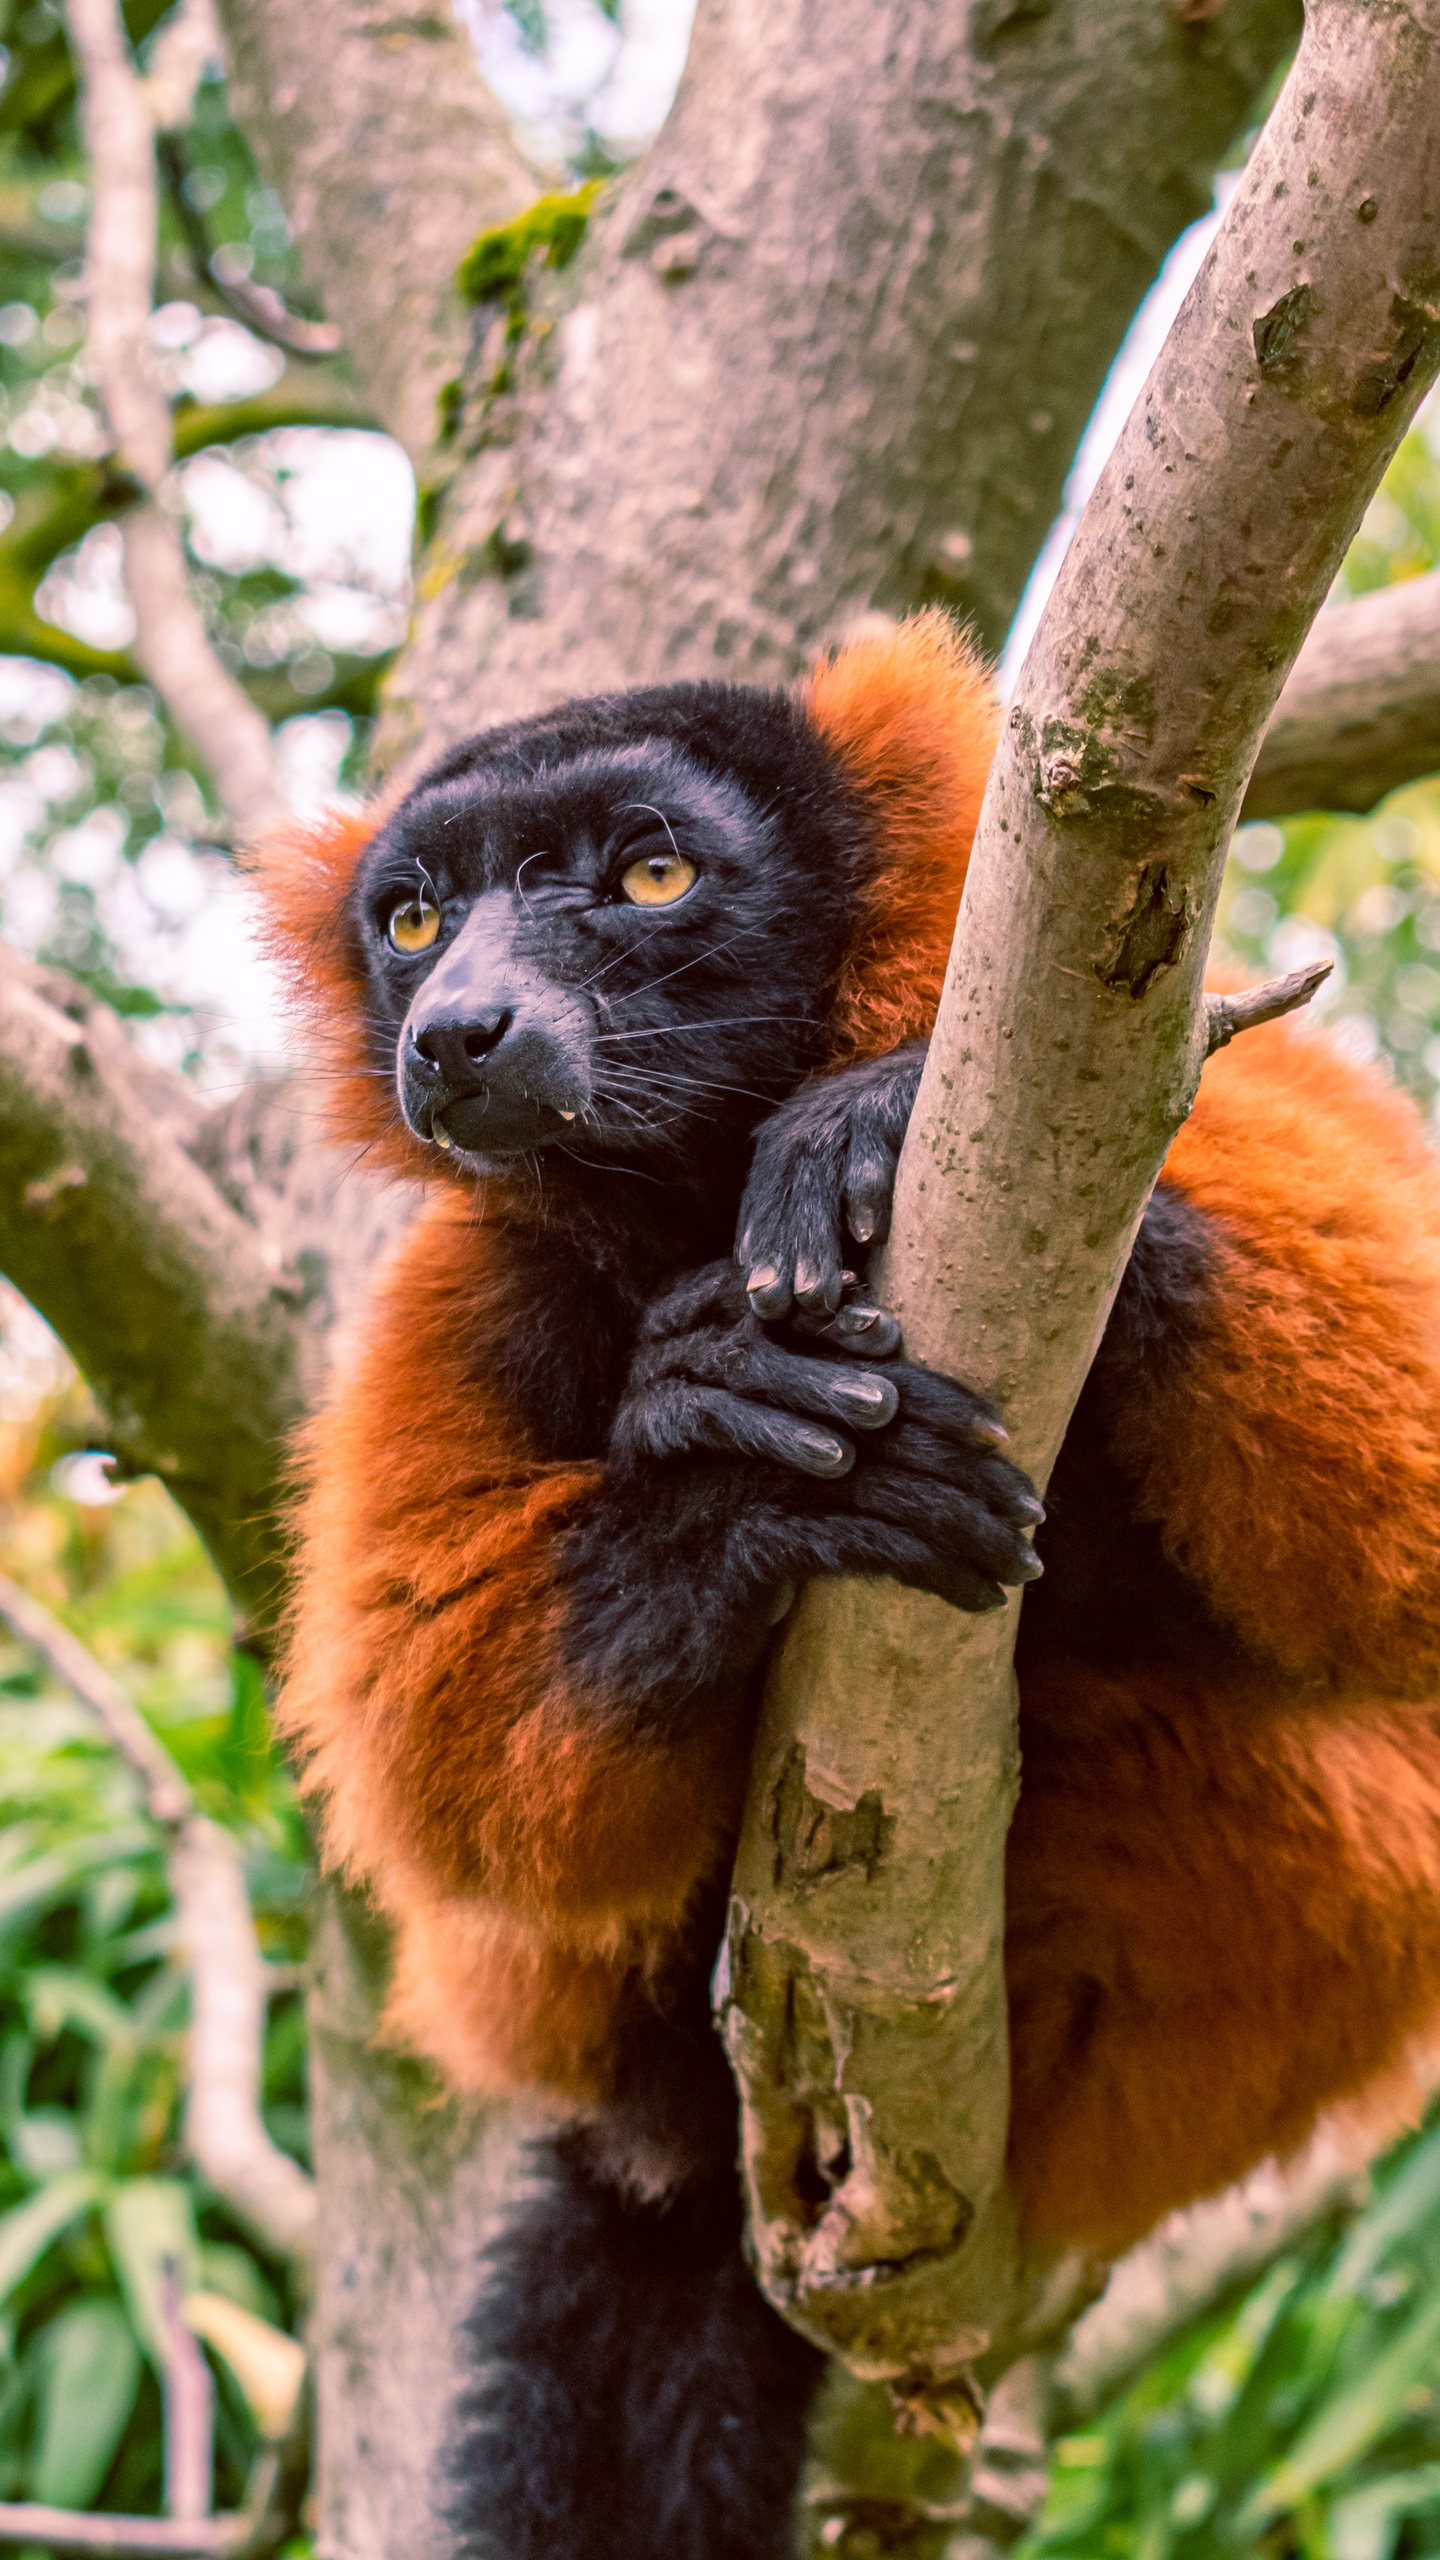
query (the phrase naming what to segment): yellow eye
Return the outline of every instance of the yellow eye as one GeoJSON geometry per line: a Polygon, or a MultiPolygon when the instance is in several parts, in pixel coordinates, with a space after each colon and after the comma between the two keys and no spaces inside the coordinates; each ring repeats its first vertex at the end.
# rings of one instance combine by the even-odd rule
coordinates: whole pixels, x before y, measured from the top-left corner
{"type": "Polygon", "coordinates": [[[414,898],[397,906],[389,917],[387,931],[392,947],[407,956],[420,953],[432,946],[438,935],[441,921],[439,910],[428,892],[421,890],[414,898]]]}
{"type": "Polygon", "coordinates": [[[625,895],[632,903],[649,906],[669,905],[683,897],[696,879],[696,866],[676,850],[645,856],[632,863],[623,875],[621,885],[625,895]]]}

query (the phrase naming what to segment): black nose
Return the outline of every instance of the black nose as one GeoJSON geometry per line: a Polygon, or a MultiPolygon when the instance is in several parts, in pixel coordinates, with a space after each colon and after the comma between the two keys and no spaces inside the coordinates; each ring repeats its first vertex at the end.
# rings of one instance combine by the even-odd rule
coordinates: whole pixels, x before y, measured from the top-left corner
{"type": "Polygon", "coordinates": [[[433,1023],[413,1033],[413,1047],[426,1065],[439,1073],[453,1092],[473,1090],[478,1082],[475,1069],[499,1047],[513,1021],[513,1008],[497,1006],[460,1020],[433,1023]]]}

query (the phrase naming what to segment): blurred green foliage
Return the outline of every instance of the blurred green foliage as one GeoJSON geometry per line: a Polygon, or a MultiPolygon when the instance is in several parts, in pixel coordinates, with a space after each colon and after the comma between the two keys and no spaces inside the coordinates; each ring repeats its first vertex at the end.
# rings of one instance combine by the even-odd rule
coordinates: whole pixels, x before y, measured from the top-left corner
{"type": "MultiPolygon", "coordinates": [[[[1236,834],[1218,913],[1216,954],[1250,972],[1289,969],[1321,956],[1335,962],[1335,976],[1314,1008],[1315,1016],[1353,1057],[1381,1060],[1428,1111],[1440,1090],[1440,780],[1422,780],[1398,789],[1365,818],[1313,812],[1242,828],[1236,834]]],[[[1347,558],[1339,593],[1358,593],[1417,574],[1440,563],[1440,411],[1433,402],[1418,427],[1404,440],[1347,558]]]]}
{"type": "Polygon", "coordinates": [[[1272,2560],[1401,2560],[1440,2553],[1440,2122],[1398,2149],[1376,2178],[1374,2200],[1346,2231],[1328,2229],[1269,2268],[1235,2308],[1197,2324],[1139,2377],[1093,2425],[1057,2443],[1048,2502],[1037,2526],[1018,2548],[1018,2560],[1230,2560],[1230,2555],[1265,2554],[1272,2560]]]}
{"type": "MultiPolygon", "coordinates": [[[[155,2302],[167,2261],[184,2289],[224,2295],[278,2328],[293,2328],[301,2309],[288,2268],[262,2253],[189,2166],[178,2139],[186,2002],[160,1835],[145,1815],[130,1777],[83,1711],[55,1690],[26,1648],[0,1638],[0,2496],[132,2512],[159,2511],[162,2451],[155,2302]]],[[[263,1950],[277,1968],[265,2058],[264,2112],[274,2139],[306,2158],[305,2032],[297,1978],[306,1940],[307,1838],[270,1740],[259,1667],[230,1648],[226,1598],[192,1531],[153,1480],[104,1501],[102,1471],[74,1455],[88,1419],[80,1389],[70,1386],[0,1428],[0,1563],[79,1634],[141,1706],[189,1777],[203,1808],[239,1839],[263,1950]]],[[[240,2380],[217,2356],[217,2501],[238,2504],[260,2437],[240,2380]]]]}

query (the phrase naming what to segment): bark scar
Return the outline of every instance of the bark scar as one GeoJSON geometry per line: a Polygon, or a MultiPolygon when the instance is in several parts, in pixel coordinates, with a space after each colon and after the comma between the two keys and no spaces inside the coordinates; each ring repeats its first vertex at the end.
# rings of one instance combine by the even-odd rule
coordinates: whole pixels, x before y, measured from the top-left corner
{"type": "Polygon", "coordinates": [[[823,1802],[807,1787],[805,1746],[796,1740],[786,1758],[772,1795],[771,1830],[775,1846],[774,1882],[777,1888],[808,1889],[834,1876],[860,1869],[869,1883],[891,1847],[895,1828],[894,1818],[886,1815],[879,1790],[867,1790],[852,1808],[837,1808],[823,1802]]]}
{"type": "Polygon", "coordinates": [[[1157,976],[1176,962],[1191,924],[1193,908],[1189,891],[1173,878],[1167,865],[1158,859],[1143,866],[1129,906],[1119,922],[1108,949],[1095,964],[1102,984],[1138,1000],[1146,995],[1157,976]]]}

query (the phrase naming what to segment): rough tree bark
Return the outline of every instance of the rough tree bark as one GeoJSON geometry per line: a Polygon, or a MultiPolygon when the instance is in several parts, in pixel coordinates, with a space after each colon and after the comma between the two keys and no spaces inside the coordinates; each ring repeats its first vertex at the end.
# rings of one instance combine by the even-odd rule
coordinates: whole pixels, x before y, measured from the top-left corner
{"type": "MultiPolygon", "coordinates": [[[[387,758],[431,752],[471,726],[570,692],[673,673],[783,679],[855,613],[943,598],[998,645],[1056,502],[1075,442],[1130,315],[1177,232],[1207,205],[1213,171],[1299,27],[1294,0],[1236,0],[1214,21],[1186,26],[1151,0],[1057,0],[1053,8],[924,0],[902,10],[796,0],[768,9],[702,0],[682,90],[662,135],[597,216],[587,248],[565,276],[534,281],[532,325],[498,392],[495,313],[480,314],[459,445],[473,450],[443,509],[411,652],[390,686],[387,758]]],[[[383,59],[373,89],[329,74],[376,38],[352,0],[293,11],[272,0],[225,0],[240,106],[261,158],[294,203],[302,242],[384,416],[397,417],[388,258],[357,254],[356,165],[414,187],[422,145],[383,59]]]]}
{"type": "Polygon", "coordinates": [[[462,371],[470,328],[454,284],[456,266],[477,230],[505,221],[534,197],[536,182],[510,137],[503,112],[481,79],[470,42],[444,5],[384,7],[361,0],[306,0],[306,6],[221,0],[234,110],[288,213],[309,276],[361,374],[378,418],[407,450],[423,483],[436,469],[440,388],[462,371]]]}
{"type": "MultiPolygon", "coordinates": [[[[527,193],[470,66],[438,23],[373,12],[359,0],[230,0],[225,14],[239,106],[377,411],[431,470],[435,389],[470,354],[471,393],[392,724],[392,754],[436,747],[457,729],[591,682],[628,682],[655,670],[782,676],[856,611],[938,597],[975,611],[998,640],[1055,502],[1077,433],[1131,310],[1296,31],[1294,0],[1234,0],[1217,21],[1192,25],[1144,0],[1057,0],[1048,11],[979,0],[960,16],[933,0],[899,11],[704,6],[681,102],[654,152],[617,190],[575,268],[536,285],[513,393],[486,392],[488,313],[471,335],[449,292],[449,263],[472,231],[506,216],[527,193]]],[[[65,1078],[62,1034],[38,1052],[59,1062],[32,1080],[18,1039],[0,1082],[0,1138],[22,1170],[4,1195],[0,1256],[114,1402],[137,1464],[182,1456],[193,1510],[257,1608],[274,1595],[273,1500],[284,1424],[311,1392],[315,1340],[393,1209],[329,1165],[282,1101],[174,1127],[174,1153],[153,1167],[120,1078],[65,1078]],[[212,1421],[186,1422],[170,1338],[142,1303],[152,1267],[194,1324],[207,1377],[209,1283],[187,1266],[176,1189],[200,1173],[199,1251],[229,1208],[245,1241],[210,1264],[223,1356],[252,1364],[233,1403],[272,1451],[268,1487],[257,1502],[212,1421]]],[[[438,2552],[425,2464],[446,2393],[445,2315],[487,2216],[500,2206],[508,2150],[480,2148],[462,2120],[420,2114],[410,2079],[369,2049],[367,1961],[348,1926],[325,1940],[316,2015],[318,2153],[329,2195],[316,2330],[332,2371],[325,2539],[346,2560],[438,2552]]]]}
{"type": "MultiPolygon", "coordinates": [[[[1314,0],[1297,62],[1220,232],[1092,498],[1018,683],[987,794],[945,992],[898,1178],[894,1236],[880,1285],[920,1357],[977,1383],[1007,1412],[1017,1457],[1043,1486],[1090,1362],[1156,1171],[1192,1100],[1207,1041],[1200,983],[1225,850],[1267,715],[1390,455],[1440,364],[1440,143],[1434,128],[1440,0],[1379,12],[1362,0],[1314,0]]],[[[737,1868],[721,2010],[743,2093],[751,2227],[761,2274],[775,2304],[862,2375],[893,2377],[926,2423],[965,2428],[973,2371],[997,2368],[1084,2291],[1085,2270],[1025,2266],[1003,2177],[1008,2106],[1003,1965],[1003,1843],[1017,1778],[1012,1652],[1019,1607],[971,1622],[918,1595],[826,1583],[808,1591],[771,1683],[737,1868]],[[823,2211],[807,2199],[817,2164],[831,2186],[823,2211]]]]}

